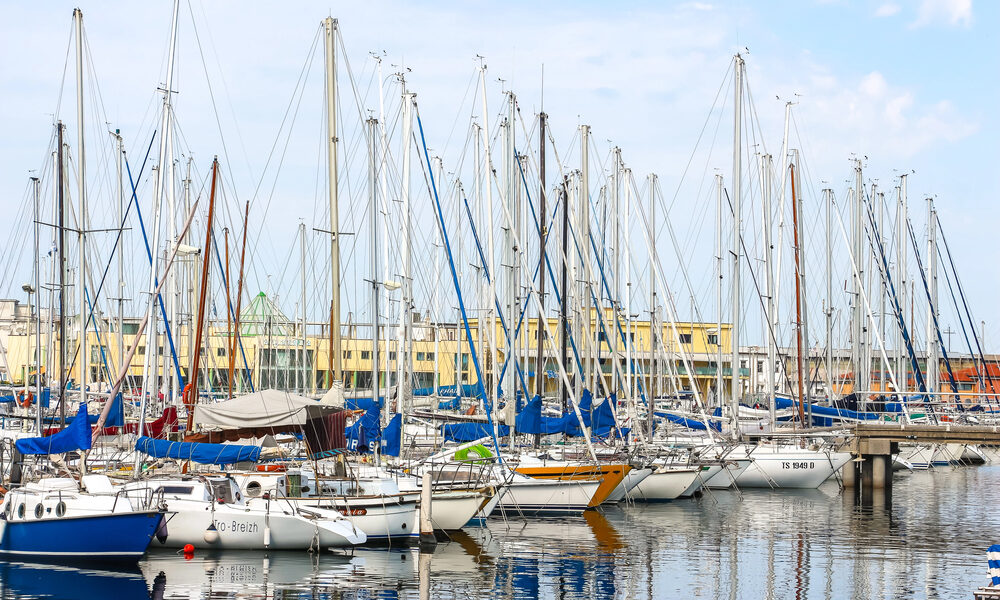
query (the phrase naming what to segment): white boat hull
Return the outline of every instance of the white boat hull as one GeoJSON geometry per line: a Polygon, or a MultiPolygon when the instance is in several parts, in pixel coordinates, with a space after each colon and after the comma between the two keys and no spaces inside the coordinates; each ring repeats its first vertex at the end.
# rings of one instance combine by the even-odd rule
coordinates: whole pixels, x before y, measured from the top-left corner
{"type": "Polygon", "coordinates": [[[635,500],[648,502],[667,501],[678,498],[692,483],[696,481],[700,473],[700,467],[678,469],[674,468],[667,468],[659,469],[642,480],[633,490],[632,496],[635,500]]]}
{"type": "Polygon", "coordinates": [[[847,463],[852,457],[850,453],[825,451],[784,447],[768,447],[762,446],[755,449],[750,455],[752,463],[737,480],[737,486],[745,488],[788,488],[811,489],[819,486],[847,463]]]}

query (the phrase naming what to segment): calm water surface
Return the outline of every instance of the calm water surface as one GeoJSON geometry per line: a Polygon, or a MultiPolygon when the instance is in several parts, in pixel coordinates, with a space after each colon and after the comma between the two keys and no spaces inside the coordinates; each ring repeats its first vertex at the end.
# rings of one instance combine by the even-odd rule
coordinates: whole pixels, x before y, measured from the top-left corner
{"type": "Polygon", "coordinates": [[[112,599],[293,598],[365,599],[372,598],[773,598],[971,598],[972,590],[986,582],[986,546],[1000,541],[1000,467],[978,467],[896,475],[891,508],[879,497],[869,506],[858,506],[832,483],[809,491],[718,491],[696,499],[657,505],[635,505],[589,513],[583,517],[523,521],[491,519],[487,527],[466,529],[428,555],[409,549],[374,549],[310,557],[307,553],[197,553],[190,561],[170,551],[154,551],[132,571],[116,572],[0,562],[0,598],[108,598],[112,599]]]}

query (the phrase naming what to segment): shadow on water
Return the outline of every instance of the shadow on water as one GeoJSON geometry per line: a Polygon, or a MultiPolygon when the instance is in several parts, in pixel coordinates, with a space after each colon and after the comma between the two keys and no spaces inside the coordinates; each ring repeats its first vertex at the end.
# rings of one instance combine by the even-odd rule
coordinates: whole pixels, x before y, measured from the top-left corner
{"type": "Polygon", "coordinates": [[[631,599],[690,598],[736,599],[947,598],[966,599],[985,580],[984,548],[999,540],[1000,518],[991,508],[1000,504],[1000,466],[896,474],[892,500],[875,494],[860,502],[831,483],[814,490],[772,490],[714,491],[696,499],[657,504],[611,507],[574,517],[517,520],[489,519],[486,525],[451,534],[429,554],[410,548],[357,549],[352,552],[312,555],[301,552],[198,552],[189,560],[166,549],[150,552],[134,570],[65,567],[19,563],[0,564],[0,598],[158,598],[317,598],[344,599],[559,598],[631,599]]]}

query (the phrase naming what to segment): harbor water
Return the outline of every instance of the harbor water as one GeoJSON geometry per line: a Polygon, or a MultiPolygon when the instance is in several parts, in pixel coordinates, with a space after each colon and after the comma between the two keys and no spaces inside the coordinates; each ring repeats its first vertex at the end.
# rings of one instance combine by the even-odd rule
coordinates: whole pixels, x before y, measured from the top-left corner
{"type": "Polygon", "coordinates": [[[698,498],[661,504],[636,504],[591,511],[581,517],[520,520],[491,518],[486,527],[468,528],[440,543],[432,554],[414,549],[358,549],[345,553],[240,552],[212,553],[198,549],[190,560],[172,551],[153,549],[136,567],[125,569],[95,566],[80,568],[0,562],[1,598],[187,598],[361,598],[518,598],[816,598],[971,598],[973,590],[986,582],[986,547],[1000,540],[1000,467],[943,467],[925,472],[896,473],[892,501],[879,496],[861,504],[831,481],[815,490],[713,491],[698,498]]]}

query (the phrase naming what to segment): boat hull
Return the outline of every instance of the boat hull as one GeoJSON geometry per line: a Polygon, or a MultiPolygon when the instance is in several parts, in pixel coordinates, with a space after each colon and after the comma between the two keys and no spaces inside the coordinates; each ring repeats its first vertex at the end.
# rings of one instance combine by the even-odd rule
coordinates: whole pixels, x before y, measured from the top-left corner
{"type": "Polygon", "coordinates": [[[54,518],[30,519],[12,519],[0,521],[0,555],[7,557],[30,557],[34,560],[73,561],[117,561],[136,562],[142,557],[161,524],[165,514],[158,511],[143,511],[54,518]]]}
{"type": "Polygon", "coordinates": [[[631,465],[623,464],[579,465],[574,464],[564,465],[556,465],[547,466],[520,466],[514,470],[523,475],[538,479],[585,482],[586,481],[595,481],[599,484],[588,505],[591,509],[605,502],[632,469],[631,465]]]}
{"type": "Polygon", "coordinates": [[[508,516],[554,514],[580,514],[591,506],[591,501],[601,484],[599,480],[561,480],[533,479],[525,477],[516,479],[508,484],[498,504],[498,510],[508,516]]]}
{"type": "Polygon", "coordinates": [[[650,502],[662,502],[677,499],[697,480],[700,473],[700,467],[679,469],[671,468],[658,470],[641,481],[632,492],[631,497],[637,501],[650,502]]]}
{"type": "Polygon", "coordinates": [[[809,489],[816,488],[832,476],[852,458],[851,453],[817,451],[805,449],[785,449],[773,450],[769,448],[758,448],[751,453],[752,463],[737,480],[737,486],[748,488],[788,488],[809,489]]]}

